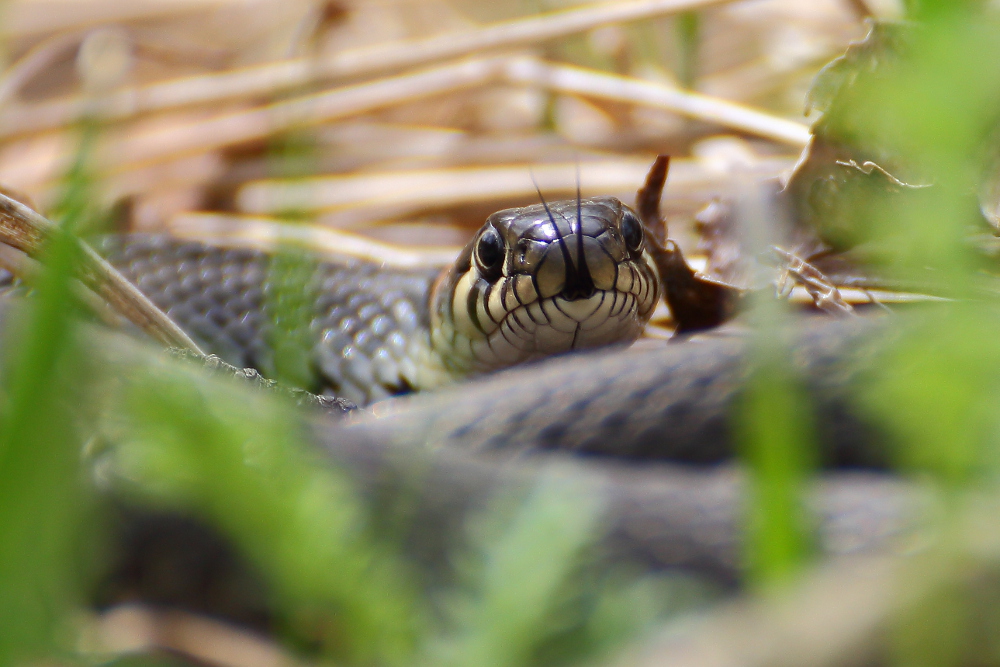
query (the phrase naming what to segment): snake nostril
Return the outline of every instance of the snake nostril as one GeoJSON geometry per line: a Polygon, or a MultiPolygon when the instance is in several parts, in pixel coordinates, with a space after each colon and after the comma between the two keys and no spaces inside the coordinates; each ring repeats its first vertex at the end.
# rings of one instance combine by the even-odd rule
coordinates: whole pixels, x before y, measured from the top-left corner
{"type": "Polygon", "coordinates": [[[587,247],[588,241],[584,239],[583,235],[574,235],[565,239],[566,254],[565,273],[565,282],[562,292],[562,297],[569,301],[590,298],[597,290],[589,268],[588,251],[587,247]]]}
{"type": "Polygon", "coordinates": [[[521,239],[516,246],[516,261],[522,266],[527,263],[527,259],[530,245],[527,240],[521,239]]]}

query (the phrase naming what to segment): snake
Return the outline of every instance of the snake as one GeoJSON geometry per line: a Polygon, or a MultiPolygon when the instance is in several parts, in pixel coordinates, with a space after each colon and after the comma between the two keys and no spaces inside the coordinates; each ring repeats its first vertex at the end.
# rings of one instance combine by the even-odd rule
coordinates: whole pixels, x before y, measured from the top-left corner
{"type": "Polygon", "coordinates": [[[393,269],[377,262],[347,257],[302,265],[284,272],[273,270],[272,256],[257,250],[219,248],[160,235],[108,238],[101,248],[120,271],[203,346],[234,365],[275,372],[274,333],[277,328],[299,328],[308,351],[302,388],[331,393],[363,405],[411,391],[426,390],[554,355],[612,345],[627,345],[639,338],[660,297],[660,280],[646,247],[642,223],[635,212],[615,197],[595,197],[505,210],[492,214],[451,266],[444,269],[393,269]],[[290,292],[308,295],[284,307],[290,292]]]}
{"type": "MultiPolygon", "coordinates": [[[[742,579],[741,519],[746,479],[733,462],[738,440],[728,417],[751,372],[752,339],[737,323],[664,343],[638,341],[665,288],[651,253],[655,245],[635,210],[613,197],[579,198],[499,211],[490,216],[448,268],[401,268],[355,257],[313,258],[295,253],[286,258],[256,249],[220,246],[159,235],[137,234],[105,238],[99,247],[112,264],[197,341],[236,366],[276,373],[282,335],[302,345],[302,386],[367,405],[338,420],[320,414],[312,422],[316,443],[379,504],[400,502],[414,519],[413,548],[424,563],[442,563],[467,512],[488,502],[500,491],[524,490],[554,474],[568,476],[604,503],[606,524],[600,551],[613,562],[632,561],[657,569],[682,568],[730,585],[742,579]]],[[[884,437],[853,403],[850,391],[895,336],[885,317],[835,318],[816,316],[794,326],[790,354],[816,407],[822,459],[830,468],[811,489],[810,500],[822,548],[831,555],[895,550],[919,531],[925,494],[913,484],[880,471],[889,462],[884,437]]]]}

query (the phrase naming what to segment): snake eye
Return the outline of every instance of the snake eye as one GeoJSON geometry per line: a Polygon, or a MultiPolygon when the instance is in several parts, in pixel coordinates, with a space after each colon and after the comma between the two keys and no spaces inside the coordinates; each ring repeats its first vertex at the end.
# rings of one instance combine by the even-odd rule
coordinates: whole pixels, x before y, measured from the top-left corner
{"type": "Polygon", "coordinates": [[[501,265],[504,258],[504,244],[498,233],[494,229],[490,228],[481,235],[476,246],[477,259],[485,278],[489,280],[494,280],[499,277],[501,265]]]}
{"type": "Polygon", "coordinates": [[[626,211],[622,219],[621,226],[622,235],[629,250],[634,251],[638,251],[641,247],[644,237],[641,223],[637,217],[630,211],[626,211]]]}

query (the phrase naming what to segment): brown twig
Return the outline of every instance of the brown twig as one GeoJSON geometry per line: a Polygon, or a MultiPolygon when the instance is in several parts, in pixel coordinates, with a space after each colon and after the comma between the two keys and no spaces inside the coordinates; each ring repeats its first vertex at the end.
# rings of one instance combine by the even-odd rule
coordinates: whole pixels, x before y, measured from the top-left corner
{"type": "Polygon", "coordinates": [[[787,293],[786,288],[789,278],[807,290],[815,306],[825,312],[836,315],[846,315],[855,314],[854,308],[844,299],[839,290],[825,275],[814,266],[796,255],[778,246],[772,246],[772,251],[784,267],[778,279],[777,288],[779,294],[787,293]]]}
{"type": "MultiPolygon", "coordinates": [[[[157,340],[168,346],[188,349],[200,355],[204,354],[189,336],[116,270],[85,243],[78,241],[80,249],[79,278],[85,285],[105,299],[117,312],[157,340]]],[[[40,258],[48,242],[61,231],[56,225],[26,206],[0,193],[0,241],[36,259],[40,258]]]]}
{"type": "Polygon", "coordinates": [[[637,192],[636,203],[636,209],[647,233],[651,235],[658,245],[662,247],[667,243],[668,232],[666,223],[660,214],[660,204],[670,165],[670,156],[659,155],[649,170],[643,185],[637,192]]]}
{"type": "MultiPolygon", "coordinates": [[[[28,283],[36,281],[42,269],[41,263],[11,246],[0,243],[0,267],[28,283]]],[[[108,326],[119,327],[124,323],[123,319],[115,312],[99,297],[77,281],[73,281],[72,289],[76,297],[80,300],[108,326]]]]}

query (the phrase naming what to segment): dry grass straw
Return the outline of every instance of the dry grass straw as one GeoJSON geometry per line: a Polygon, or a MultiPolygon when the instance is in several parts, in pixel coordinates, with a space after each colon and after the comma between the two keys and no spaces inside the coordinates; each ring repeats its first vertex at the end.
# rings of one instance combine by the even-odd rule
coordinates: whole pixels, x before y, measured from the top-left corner
{"type": "MultiPolygon", "coordinates": [[[[193,2],[168,8],[152,1],[125,13],[93,0],[87,12],[52,18],[48,30],[27,5],[16,4],[11,31],[19,46],[12,65],[0,80],[0,181],[48,204],[73,152],[76,122],[95,113],[106,126],[94,167],[105,174],[107,202],[128,201],[134,216],[123,224],[144,229],[164,228],[173,216],[189,212],[279,214],[282,208],[258,203],[279,197],[262,193],[291,187],[315,193],[316,202],[297,201],[296,209],[325,212],[317,221],[364,232],[369,223],[406,222],[433,209],[435,224],[470,226],[469,205],[531,203],[527,165],[554,161],[566,164],[537,168],[545,186],[560,195],[573,192],[574,155],[583,163],[584,190],[630,196],[642,178],[641,164],[660,151],[684,157],[702,136],[724,132],[757,139],[755,174],[775,176],[809,137],[804,121],[679,87],[669,79],[680,44],[668,21],[679,11],[699,11],[706,37],[699,53],[705,81],[747,63],[775,62],[773,79],[760,86],[786,85],[790,66],[769,34],[750,39],[762,24],[737,3],[714,0],[639,0],[578,6],[472,25],[460,8],[439,1],[397,6],[394,25],[386,8],[364,3],[332,6],[300,3],[329,18],[307,22],[296,40],[256,45],[261,53],[298,53],[290,58],[261,57],[234,38],[221,38],[214,53],[232,66],[207,61],[197,70],[210,41],[177,42],[178,20],[187,26],[231,6],[224,2],[193,2]],[[90,30],[111,24],[133,39],[133,67],[117,86],[96,97],[71,80],[77,75],[67,57],[90,30]],[[298,184],[278,183],[267,177],[288,173],[268,155],[268,146],[289,136],[310,148],[311,167],[296,167],[296,177],[316,177],[298,184]],[[366,136],[351,143],[349,160],[323,137],[339,127],[346,138],[363,125],[366,136]],[[442,18],[439,34],[407,33],[419,12],[442,18]],[[718,31],[732,31],[734,46],[749,50],[743,63],[718,50],[718,31]],[[450,144],[428,145],[427,137],[450,132],[450,144]],[[409,127],[424,134],[398,140],[398,130],[409,127]],[[340,202],[337,189],[367,193],[340,202]],[[160,44],[157,58],[149,56],[148,43],[160,44]],[[456,185],[455,173],[472,185],[456,185]],[[656,35],[652,47],[641,38],[656,35]]],[[[729,176],[708,171],[685,184],[683,167],[668,187],[694,206],[728,190],[729,176]]],[[[860,35],[863,26],[849,10],[836,10],[832,1],[816,11],[837,19],[820,41],[860,35]]],[[[789,16],[789,29],[817,30],[784,0],[768,0],[760,16],[789,16]]],[[[753,98],[752,91],[740,90],[740,99],[753,98]]]]}
{"type": "Polygon", "coordinates": [[[122,605],[85,618],[81,642],[84,653],[97,659],[115,655],[165,653],[182,656],[196,662],[217,667],[293,667],[304,664],[272,641],[237,627],[206,617],[175,610],[163,610],[137,605],[122,605]]]}
{"type": "MultiPolygon", "coordinates": [[[[275,215],[288,210],[321,211],[320,220],[334,227],[358,229],[370,223],[413,214],[430,209],[443,209],[467,204],[530,201],[536,194],[533,178],[548,197],[572,197],[577,187],[577,164],[569,162],[536,165],[529,170],[523,166],[469,167],[341,175],[305,179],[251,182],[240,189],[235,202],[238,209],[247,213],[275,215]]],[[[608,159],[579,163],[580,182],[586,195],[613,194],[630,203],[634,200],[635,183],[643,181],[651,159],[641,157],[628,159],[608,159]]],[[[718,171],[701,160],[690,159],[673,162],[667,196],[703,199],[720,193],[718,171]]],[[[753,165],[753,173],[765,179],[793,165],[788,158],[762,158],[753,165]]]]}
{"type": "MultiPolygon", "coordinates": [[[[732,0],[632,0],[628,2],[612,2],[491,25],[473,30],[391,42],[342,51],[325,58],[299,58],[220,73],[158,83],[118,91],[103,101],[103,113],[115,120],[171,108],[271,95],[325,80],[367,76],[386,71],[418,67],[434,61],[478,54],[499,49],[519,47],[567,36],[604,25],[647,18],[721,4],[732,0]]],[[[15,110],[3,117],[4,132],[10,134],[56,128],[77,122],[90,111],[90,101],[79,96],[15,110]]]]}

